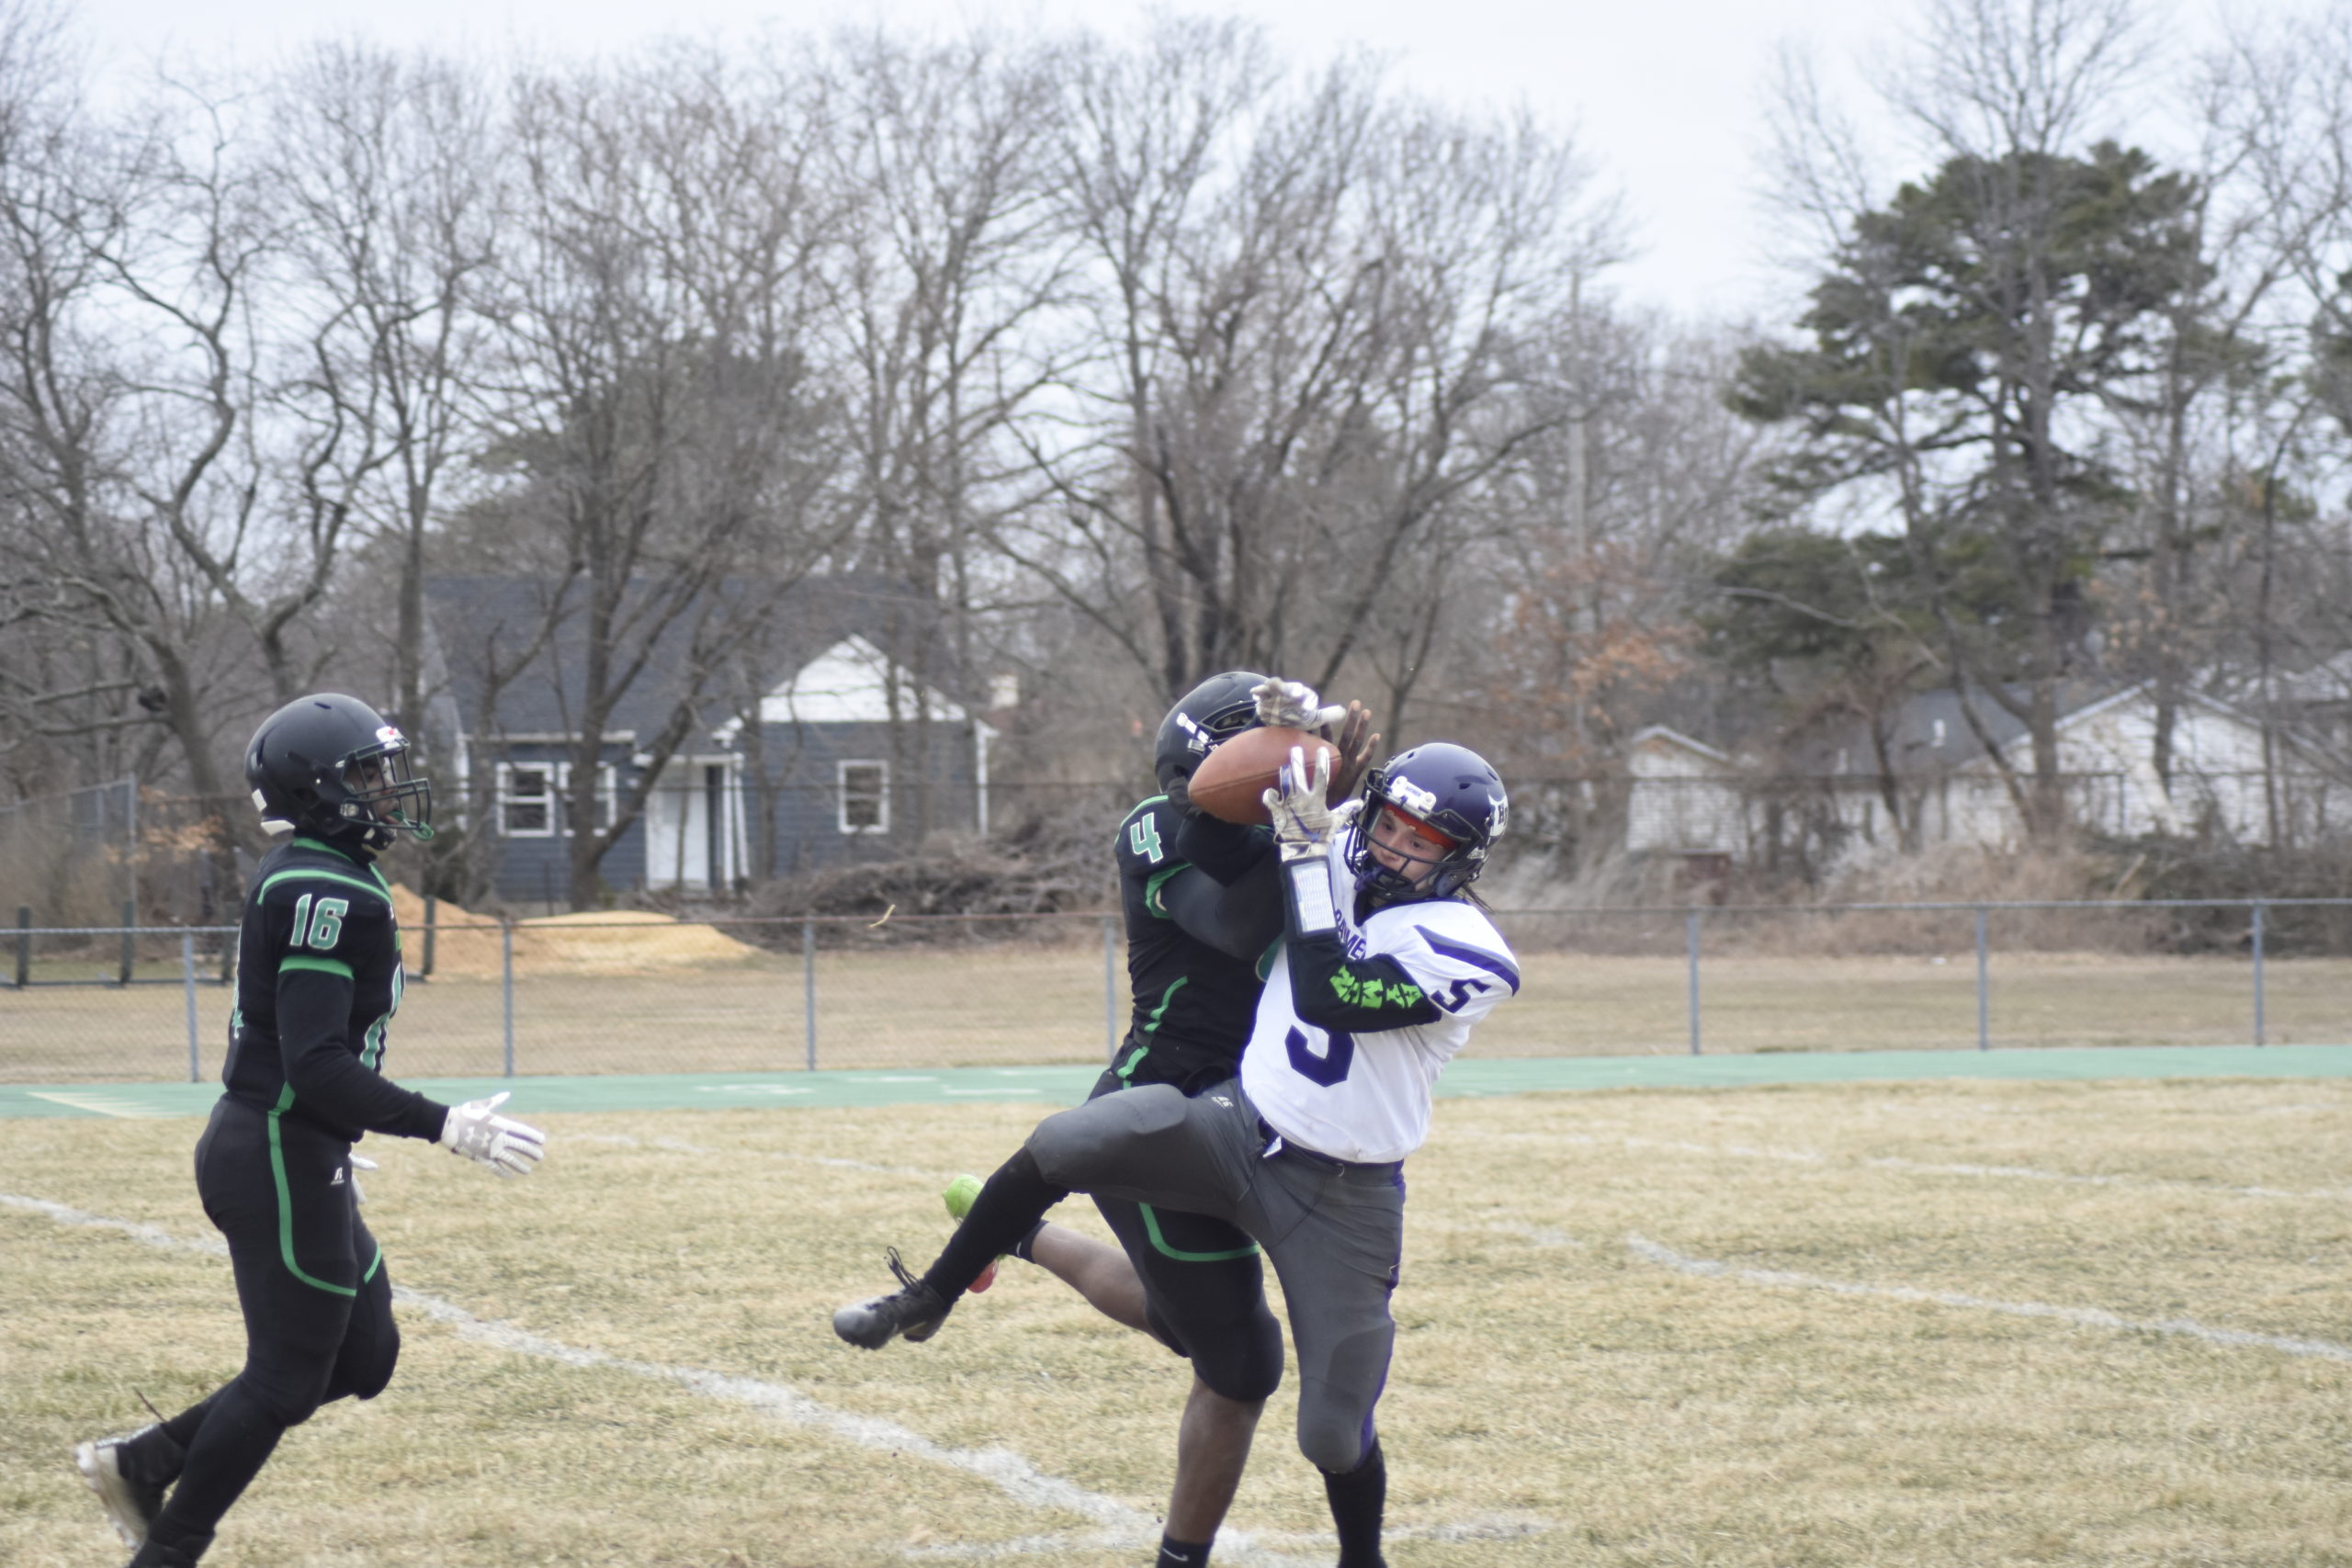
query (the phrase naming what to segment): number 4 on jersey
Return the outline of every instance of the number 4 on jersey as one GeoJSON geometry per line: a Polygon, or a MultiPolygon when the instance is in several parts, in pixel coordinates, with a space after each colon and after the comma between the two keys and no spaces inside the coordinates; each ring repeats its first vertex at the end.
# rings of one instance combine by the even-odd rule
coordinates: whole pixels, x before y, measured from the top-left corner
{"type": "Polygon", "coordinates": [[[1147,815],[1135,819],[1129,826],[1130,845],[1134,852],[1154,865],[1163,859],[1165,852],[1156,818],[1147,815]]]}

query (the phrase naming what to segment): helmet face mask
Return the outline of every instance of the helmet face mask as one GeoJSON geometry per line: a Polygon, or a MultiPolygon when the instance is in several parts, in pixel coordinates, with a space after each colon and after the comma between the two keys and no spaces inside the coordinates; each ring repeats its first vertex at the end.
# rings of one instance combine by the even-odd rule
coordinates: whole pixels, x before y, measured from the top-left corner
{"type": "Polygon", "coordinates": [[[410,742],[368,705],[338,694],[320,694],[290,703],[265,720],[247,747],[245,774],[266,830],[275,834],[301,830],[333,841],[355,842],[372,851],[389,848],[403,829],[421,840],[432,837],[430,784],[414,774],[410,742]]]}
{"type": "Polygon", "coordinates": [[[1235,671],[1210,676],[1177,701],[1163,719],[1155,742],[1155,776],[1162,792],[1171,792],[1178,782],[1188,780],[1210,750],[1231,736],[1257,726],[1254,689],[1267,678],[1253,671],[1235,671]]]}
{"type": "Polygon", "coordinates": [[[405,829],[423,839],[432,836],[430,782],[415,775],[410,744],[398,729],[388,725],[379,728],[376,743],[343,757],[337,773],[343,797],[335,806],[340,818],[383,829],[405,829]]]}
{"type": "Polygon", "coordinates": [[[1506,830],[1509,797],[1496,771],[1474,751],[1450,743],[1432,743],[1403,751],[1366,775],[1363,808],[1350,829],[1343,854],[1359,890],[1388,902],[1446,897],[1473,883],[1483,870],[1492,843],[1506,830]]]}

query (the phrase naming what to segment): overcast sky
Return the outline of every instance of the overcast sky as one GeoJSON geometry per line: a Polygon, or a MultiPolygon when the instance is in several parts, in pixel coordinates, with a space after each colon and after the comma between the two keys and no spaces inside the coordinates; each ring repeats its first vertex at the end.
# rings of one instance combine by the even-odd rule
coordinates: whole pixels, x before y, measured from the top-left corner
{"type": "MultiPolygon", "coordinates": [[[[1573,125],[1604,179],[1621,192],[1641,253],[1615,278],[1623,297],[1678,311],[1717,316],[1765,312],[1794,294],[1793,280],[1766,265],[1767,227],[1757,202],[1758,149],[1772,59],[1784,39],[1811,48],[1834,70],[1874,44],[1893,44],[1914,7],[1903,0],[1657,0],[1577,7],[1532,0],[1262,0],[1253,6],[1198,3],[1179,9],[1249,16],[1265,25],[1291,59],[1313,62],[1352,44],[1382,53],[1402,84],[1452,102],[1488,106],[1525,102],[1558,125],[1573,125]]],[[[1055,27],[1079,21],[1114,34],[1133,26],[1144,8],[1129,0],[883,0],[851,9],[792,0],[78,0],[72,10],[103,58],[119,63],[152,55],[160,45],[258,64],[292,44],[322,36],[356,34],[395,44],[494,51],[504,46],[618,52],[661,29],[739,36],[764,20],[788,29],[829,28],[850,17],[948,28],[968,19],[1055,27]]]]}

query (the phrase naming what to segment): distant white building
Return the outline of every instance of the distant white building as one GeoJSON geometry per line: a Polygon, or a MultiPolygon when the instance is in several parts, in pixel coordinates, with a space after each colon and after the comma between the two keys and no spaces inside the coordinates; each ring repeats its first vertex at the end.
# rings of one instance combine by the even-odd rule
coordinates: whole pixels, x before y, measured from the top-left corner
{"type": "Polygon", "coordinates": [[[1636,853],[1743,858],[1748,847],[1751,769],[1732,756],[1664,726],[1651,726],[1635,734],[1628,743],[1625,848],[1636,853]]]}
{"type": "MultiPolygon", "coordinates": [[[[2024,841],[2023,822],[1995,755],[2030,783],[2035,768],[2025,723],[1982,694],[1973,702],[1981,738],[1951,689],[1919,694],[1887,717],[1880,732],[1861,724],[1807,750],[1769,776],[1754,764],[1660,726],[1641,731],[1630,744],[1625,844],[1629,852],[1755,860],[1767,845],[1803,849],[1826,869],[1839,869],[1952,842],[2014,850],[2024,841]]],[[[2183,697],[2174,716],[2169,781],[2155,768],[2156,704],[2145,683],[2109,691],[2071,690],[2063,696],[2055,739],[2072,820],[2085,830],[2121,838],[2211,831],[2250,846],[2270,841],[2274,811],[2295,842],[2352,828],[2352,791],[2306,748],[2281,741],[2274,766],[2267,768],[2261,723],[2233,705],[2196,694],[2183,697]]]]}

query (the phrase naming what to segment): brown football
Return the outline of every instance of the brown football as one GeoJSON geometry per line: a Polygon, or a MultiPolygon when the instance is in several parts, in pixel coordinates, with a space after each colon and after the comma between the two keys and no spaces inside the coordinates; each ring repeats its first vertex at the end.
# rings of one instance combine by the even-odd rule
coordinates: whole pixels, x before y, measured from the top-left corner
{"type": "Polygon", "coordinates": [[[1293,728],[1260,728],[1242,731],[1214,748],[1193,772],[1188,788],[1190,799],[1204,811],[1228,822],[1261,825],[1270,820],[1261,795],[1274,786],[1278,771],[1289,760],[1294,747],[1303,749],[1309,772],[1315,768],[1317,751],[1333,751],[1329,742],[1306,731],[1293,728]]]}

